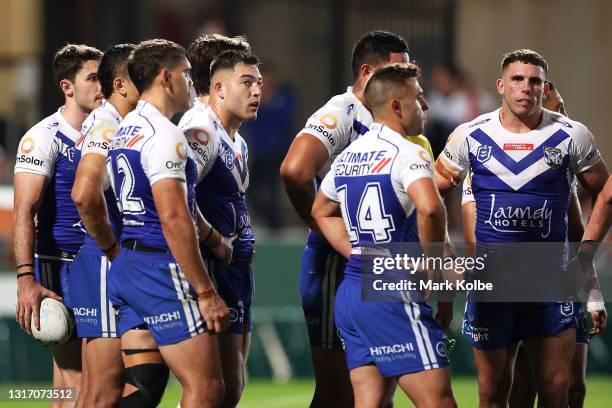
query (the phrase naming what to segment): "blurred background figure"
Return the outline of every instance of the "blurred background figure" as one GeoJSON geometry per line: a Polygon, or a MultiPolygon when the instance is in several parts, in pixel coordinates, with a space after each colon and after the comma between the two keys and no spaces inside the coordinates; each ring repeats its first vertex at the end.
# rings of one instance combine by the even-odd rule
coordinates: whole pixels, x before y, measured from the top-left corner
{"type": "Polygon", "coordinates": [[[253,214],[252,218],[258,225],[274,230],[279,229],[283,223],[281,204],[285,197],[281,195],[279,174],[278,170],[292,140],[290,136],[296,133],[295,124],[296,99],[294,90],[290,85],[284,82],[277,68],[272,63],[264,63],[261,67],[264,86],[260,105],[257,120],[245,123],[241,129],[250,148],[249,168],[251,175],[249,203],[253,214]]]}
{"type": "Polygon", "coordinates": [[[494,99],[485,91],[479,88],[465,77],[461,69],[452,63],[435,65],[431,73],[430,93],[427,98],[430,108],[428,113],[429,123],[426,134],[430,141],[435,157],[441,152],[448,136],[459,124],[464,123],[473,119],[481,114],[495,109],[494,99]]]}

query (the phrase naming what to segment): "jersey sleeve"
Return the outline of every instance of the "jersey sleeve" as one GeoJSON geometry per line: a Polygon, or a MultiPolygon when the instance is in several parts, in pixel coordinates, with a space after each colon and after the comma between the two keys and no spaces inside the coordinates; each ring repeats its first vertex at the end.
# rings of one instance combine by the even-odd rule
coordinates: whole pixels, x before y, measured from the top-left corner
{"type": "Polygon", "coordinates": [[[339,198],[338,197],[336,188],[335,183],[333,171],[329,171],[323,180],[320,186],[320,189],[327,198],[334,201],[339,202],[339,198]]]}
{"type": "Polygon", "coordinates": [[[55,163],[59,150],[59,146],[49,130],[43,126],[37,126],[26,133],[22,138],[18,147],[14,172],[19,173],[21,172],[39,174],[48,177],[52,176],[55,163]]]}
{"type": "Polygon", "coordinates": [[[335,150],[338,146],[346,146],[349,140],[351,133],[352,124],[349,116],[343,108],[334,104],[330,101],[311,116],[307,121],[304,127],[299,133],[309,134],[320,140],[327,150],[330,157],[332,157],[335,150]]]}
{"type": "Polygon", "coordinates": [[[475,202],[475,200],[472,189],[472,173],[470,172],[469,171],[466,177],[463,182],[462,189],[462,197],[461,204],[462,206],[472,202],[475,202]]]}
{"type": "Polygon", "coordinates": [[[432,158],[426,150],[420,146],[415,145],[411,145],[410,148],[402,149],[396,158],[391,171],[391,175],[393,180],[402,186],[403,191],[406,191],[413,182],[421,178],[433,178],[433,173],[432,158]]]}
{"type": "Polygon", "coordinates": [[[595,165],[601,160],[601,156],[595,144],[593,134],[584,126],[580,124],[578,130],[572,137],[572,142],[570,146],[570,166],[574,174],[582,173],[595,165]]]}
{"type": "Polygon", "coordinates": [[[141,159],[142,167],[151,185],[162,179],[178,179],[183,181],[187,180],[185,170],[188,156],[187,143],[181,131],[177,129],[174,131],[170,130],[165,137],[152,137],[143,147],[141,153],[141,159]]]}
{"type": "Polygon", "coordinates": [[[462,180],[466,175],[470,165],[469,158],[469,153],[468,149],[467,136],[463,128],[466,125],[461,125],[453,131],[447,140],[447,142],[443,151],[438,158],[438,161],[457,179],[462,180]]]}
{"type": "Polygon", "coordinates": [[[93,153],[107,157],[110,147],[112,138],[117,130],[118,125],[113,120],[103,119],[95,122],[92,126],[88,128],[84,134],[85,139],[81,151],[81,155],[82,157],[88,154],[93,153]]]}
{"type": "Polygon", "coordinates": [[[184,129],[183,131],[192,155],[198,167],[199,178],[204,177],[210,170],[216,157],[218,150],[219,142],[212,132],[210,130],[200,126],[201,127],[193,127],[184,129]]]}

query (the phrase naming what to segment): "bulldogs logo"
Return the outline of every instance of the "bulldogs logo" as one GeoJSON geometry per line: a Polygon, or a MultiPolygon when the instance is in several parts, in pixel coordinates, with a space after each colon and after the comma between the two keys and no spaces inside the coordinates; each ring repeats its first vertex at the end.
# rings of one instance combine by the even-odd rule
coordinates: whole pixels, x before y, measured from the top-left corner
{"type": "Polygon", "coordinates": [[[544,146],[544,155],[545,161],[550,167],[555,169],[560,167],[562,162],[562,157],[561,150],[557,148],[552,147],[548,147],[544,146]]]}

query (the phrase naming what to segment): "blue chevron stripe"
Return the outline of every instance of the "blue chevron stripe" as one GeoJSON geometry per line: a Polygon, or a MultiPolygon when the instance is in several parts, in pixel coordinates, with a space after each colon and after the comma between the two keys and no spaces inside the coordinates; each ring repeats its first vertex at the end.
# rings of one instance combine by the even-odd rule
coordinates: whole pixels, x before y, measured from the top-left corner
{"type": "Polygon", "coordinates": [[[539,160],[544,156],[544,146],[555,147],[564,140],[570,137],[566,132],[560,129],[548,138],[546,141],[536,148],[529,154],[518,162],[513,159],[484,132],[480,129],[476,129],[469,135],[483,145],[491,146],[492,150],[490,154],[494,157],[503,165],[515,175],[519,174],[539,160]]]}

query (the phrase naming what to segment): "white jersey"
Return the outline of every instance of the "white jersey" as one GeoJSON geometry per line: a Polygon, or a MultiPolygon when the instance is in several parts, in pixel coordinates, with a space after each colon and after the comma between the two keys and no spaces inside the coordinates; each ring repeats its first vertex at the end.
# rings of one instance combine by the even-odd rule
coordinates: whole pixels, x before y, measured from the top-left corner
{"type": "Polygon", "coordinates": [[[79,215],[71,198],[71,192],[75,177],[76,170],[75,155],[75,145],[80,133],[70,125],[62,116],[60,108],[56,113],[44,119],[29,130],[22,138],[19,145],[14,173],[31,173],[45,176],[48,180],[43,199],[37,214],[37,229],[36,250],[37,254],[53,255],[60,252],[76,253],[83,243],[85,231],[82,227],[79,215]]]}
{"type": "Polygon", "coordinates": [[[194,106],[182,116],[178,126],[183,131],[199,167],[199,180],[209,174],[217,159],[226,164],[234,179],[236,189],[241,193],[245,193],[249,184],[249,177],[247,164],[248,160],[248,151],[247,144],[237,131],[234,136],[234,141],[228,135],[214,111],[207,105],[196,99],[194,106]]]}
{"type": "Polygon", "coordinates": [[[496,110],[460,126],[452,133],[440,158],[442,164],[456,177],[463,179],[470,169],[472,174],[471,191],[475,198],[477,209],[476,235],[479,241],[565,241],[567,229],[567,207],[574,175],[585,171],[599,162],[601,158],[591,134],[585,126],[558,113],[544,110],[541,122],[536,129],[526,133],[511,133],[502,126],[499,116],[500,111],[496,110]]]}
{"type": "MultiPolygon", "coordinates": [[[[88,154],[97,154],[106,158],[110,149],[112,139],[123,118],[108,100],[104,100],[101,106],[91,112],[83,123],[81,130],[81,135],[77,141],[75,155],[75,164],[77,167],[81,159],[88,154]]],[[[118,210],[114,193],[110,187],[110,174],[106,173],[105,183],[104,181],[105,198],[108,210],[109,218],[111,225],[116,236],[119,236],[121,227],[121,215],[118,210]]],[[[97,245],[88,233],[85,242],[85,246],[97,247],[97,245]]]]}
{"type": "Polygon", "coordinates": [[[192,153],[201,169],[196,190],[196,201],[203,214],[213,227],[226,236],[237,234],[238,238],[234,243],[233,261],[251,262],[255,239],[246,201],[246,191],[249,185],[248,156],[247,144],[237,131],[232,139],[211,107],[196,100],[195,105],[181,119],[179,126],[184,132],[192,153]]]}
{"type": "MultiPolygon", "coordinates": [[[[423,147],[407,140],[400,134],[381,124],[373,123],[370,127],[370,131],[353,143],[335,159],[331,169],[321,184],[321,192],[330,199],[339,203],[347,232],[353,248],[371,244],[394,242],[418,242],[415,206],[406,191],[412,183],[420,178],[433,178],[432,158],[423,147]]],[[[360,260],[351,255],[344,273],[357,277],[360,273],[360,260]]]]}
{"type": "Polygon", "coordinates": [[[322,168],[318,171],[317,175],[321,180],[328,172],[334,159],[350,144],[356,139],[367,132],[369,127],[373,120],[370,113],[352,91],[352,87],[348,87],[346,93],[335,96],[329,100],[326,104],[315,112],[307,121],[305,126],[299,133],[305,133],[313,135],[321,141],[327,150],[329,158],[322,168]]]}
{"type": "Polygon", "coordinates": [[[170,178],[185,181],[187,189],[187,200],[193,217],[195,218],[195,181],[197,174],[196,165],[189,151],[184,135],[177,127],[152,105],[141,100],[134,111],[130,112],[120,124],[112,143],[109,158],[112,168],[112,184],[123,219],[123,228],[120,240],[134,239],[152,247],[168,249],[162,230],[151,188],[158,181],[170,178]]]}

